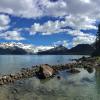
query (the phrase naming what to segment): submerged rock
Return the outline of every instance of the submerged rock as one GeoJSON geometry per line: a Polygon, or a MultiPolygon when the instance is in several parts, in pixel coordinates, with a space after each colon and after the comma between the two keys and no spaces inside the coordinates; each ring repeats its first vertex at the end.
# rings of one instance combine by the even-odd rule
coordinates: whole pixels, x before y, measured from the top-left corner
{"type": "Polygon", "coordinates": [[[57,76],[57,79],[60,80],[62,78],[59,76],[57,76]]]}
{"type": "Polygon", "coordinates": [[[76,69],[73,68],[67,71],[68,72],[74,74],[81,72],[80,71],[76,69]]]}
{"type": "Polygon", "coordinates": [[[43,64],[45,65],[41,65],[38,72],[36,72],[37,77],[41,79],[49,78],[49,77],[53,76],[54,72],[54,69],[47,64],[43,64]]]}
{"type": "Polygon", "coordinates": [[[93,73],[93,68],[89,67],[87,69],[88,73],[93,73]]]}

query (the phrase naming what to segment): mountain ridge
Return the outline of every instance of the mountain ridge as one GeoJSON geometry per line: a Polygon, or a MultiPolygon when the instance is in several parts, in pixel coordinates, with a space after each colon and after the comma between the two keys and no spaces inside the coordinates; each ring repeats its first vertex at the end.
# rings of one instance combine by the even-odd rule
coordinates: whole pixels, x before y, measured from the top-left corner
{"type": "Polygon", "coordinates": [[[38,52],[38,54],[43,55],[51,55],[53,54],[57,55],[55,54],[60,55],[58,54],[63,55],[88,55],[93,54],[91,53],[95,50],[93,46],[88,44],[80,44],[70,49],[67,49],[67,48],[63,46],[64,47],[59,46],[55,48],[45,51],[41,52],[38,52]],[[59,50],[56,49],[59,48],[59,50]],[[62,48],[64,49],[61,49],[62,48]]]}
{"type": "Polygon", "coordinates": [[[47,48],[46,46],[46,48],[42,46],[38,47],[32,46],[32,45],[17,43],[18,44],[14,43],[9,44],[11,43],[6,44],[8,43],[3,43],[5,44],[0,44],[0,54],[3,55],[9,54],[22,55],[30,54],[45,55],[89,55],[94,51],[94,47],[92,45],[86,44],[80,44],[74,47],[73,47],[70,49],[67,48],[62,45],[57,46],[53,47],[49,47],[47,48]]]}

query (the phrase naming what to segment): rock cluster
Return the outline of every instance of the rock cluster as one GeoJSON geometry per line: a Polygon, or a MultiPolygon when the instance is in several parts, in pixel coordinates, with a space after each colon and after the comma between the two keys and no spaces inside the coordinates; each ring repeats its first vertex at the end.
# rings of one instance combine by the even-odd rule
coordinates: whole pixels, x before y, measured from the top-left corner
{"type": "MultiPolygon", "coordinates": [[[[58,72],[64,70],[68,70],[66,71],[72,73],[76,74],[74,73],[79,73],[80,71],[75,68],[82,68],[86,69],[89,73],[92,73],[93,71],[93,67],[96,67],[97,68],[100,63],[95,61],[97,61],[97,58],[83,58],[85,57],[81,58],[78,62],[65,64],[64,65],[60,64],[62,65],[53,65],[51,66],[47,64],[33,66],[30,68],[22,68],[19,73],[12,74],[6,75],[2,75],[0,78],[0,85],[2,85],[6,84],[13,83],[17,80],[18,80],[26,78],[34,77],[35,76],[39,78],[39,79],[43,79],[48,78],[53,76],[58,72]]],[[[60,79],[59,76],[58,79],[60,79]]]]}
{"type": "Polygon", "coordinates": [[[54,73],[54,69],[50,67],[52,66],[45,64],[44,65],[36,66],[32,66],[32,68],[22,68],[20,72],[15,74],[4,75],[0,77],[0,85],[8,84],[9,83],[13,83],[17,80],[23,79],[26,78],[34,77],[35,76],[41,79],[43,79],[47,78],[52,77],[54,73]]]}
{"type": "Polygon", "coordinates": [[[0,79],[0,85],[8,84],[9,83],[13,83],[17,80],[21,80],[20,79],[32,77],[36,75],[36,71],[38,71],[38,68],[29,68],[31,69],[27,68],[22,68],[24,69],[20,69],[22,70],[18,73],[6,75],[1,76],[0,79]]]}

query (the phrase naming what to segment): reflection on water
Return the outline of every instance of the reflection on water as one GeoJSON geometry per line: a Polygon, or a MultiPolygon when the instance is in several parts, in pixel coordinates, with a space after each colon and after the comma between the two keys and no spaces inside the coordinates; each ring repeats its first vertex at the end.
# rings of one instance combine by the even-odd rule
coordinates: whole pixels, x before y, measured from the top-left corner
{"type": "Polygon", "coordinates": [[[59,72],[58,75],[53,78],[49,80],[41,81],[34,77],[29,79],[18,81],[14,84],[13,85],[5,86],[0,87],[0,100],[100,100],[97,98],[100,98],[100,79],[100,70],[95,70],[94,68],[92,73],[88,73],[88,71],[81,68],[77,69],[81,71],[81,72],[77,74],[70,74],[65,71],[59,72]],[[61,80],[57,79],[57,76],[61,75],[61,80]]]}
{"type": "MultiPolygon", "coordinates": [[[[11,84],[2,86],[0,86],[0,100],[99,100],[100,96],[100,69],[86,69],[80,68],[77,70],[80,70],[80,73],[76,74],[71,74],[66,71],[59,72],[54,78],[46,80],[40,80],[36,78],[35,77],[18,81],[15,82],[15,84],[11,84]],[[60,76],[61,78],[59,79],[56,77],[60,76]]],[[[75,56],[61,55],[53,56],[48,55],[42,56],[35,55],[17,56],[10,56],[4,55],[6,56],[0,56],[0,73],[5,73],[14,72],[20,70],[20,68],[25,67],[26,67],[38,64],[42,64],[46,63],[51,64],[62,64],[70,62],[70,59],[76,59],[81,57],[83,56],[75,56]]]]}

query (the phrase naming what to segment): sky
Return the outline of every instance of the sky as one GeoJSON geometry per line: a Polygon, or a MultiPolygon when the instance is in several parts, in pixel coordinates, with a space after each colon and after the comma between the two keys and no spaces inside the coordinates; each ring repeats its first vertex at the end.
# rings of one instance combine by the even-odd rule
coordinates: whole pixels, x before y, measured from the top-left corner
{"type": "Polygon", "coordinates": [[[32,44],[36,46],[50,46],[59,45],[61,44],[69,48],[70,48],[79,44],[91,44],[95,41],[96,37],[96,34],[98,27],[97,27],[99,23],[100,19],[100,8],[99,3],[100,5],[100,0],[18,0],[0,0],[0,43],[7,42],[14,42],[18,43],[19,42],[27,44],[32,44]]]}

